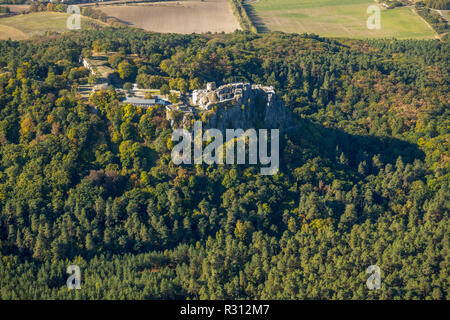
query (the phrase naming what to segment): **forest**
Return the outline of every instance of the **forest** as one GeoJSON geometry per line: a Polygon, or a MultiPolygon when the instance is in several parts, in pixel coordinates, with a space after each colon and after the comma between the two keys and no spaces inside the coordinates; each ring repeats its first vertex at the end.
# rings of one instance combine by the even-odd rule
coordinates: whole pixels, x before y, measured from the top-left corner
{"type": "Polygon", "coordinates": [[[448,299],[449,259],[449,137],[449,43],[436,40],[366,40],[326,39],[313,34],[255,33],[240,31],[230,34],[185,35],[148,33],[133,28],[109,28],[44,36],[28,41],[0,41],[0,299],[448,299]],[[170,156],[171,129],[163,107],[140,108],[120,103],[114,86],[91,95],[88,102],[79,98],[78,87],[88,71],[80,66],[79,57],[94,52],[116,52],[110,62],[123,80],[185,91],[203,87],[210,80],[219,84],[242,81],[273,86],[295,119],[295,129],[280,137],[280,172],[274,176],[262,176],[255,165],[173,165],[170,156]],[[82,275],[81,290],[67,290],[68,265],[79,265],[82,275]],[[366,269],[372,264],[381,268],[381,290],[368,290],[366,269]]]}

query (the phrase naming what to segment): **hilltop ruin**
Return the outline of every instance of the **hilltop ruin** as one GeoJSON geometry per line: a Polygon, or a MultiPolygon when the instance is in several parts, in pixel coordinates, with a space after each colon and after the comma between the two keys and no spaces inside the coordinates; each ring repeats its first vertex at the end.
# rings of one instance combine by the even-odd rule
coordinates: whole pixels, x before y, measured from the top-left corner
{"type": "Polygon", "coordinates": [[[277,96],[273,87],[247,83],[234,83],[223,85],[217,88],[215,82],[207,83],[207,88],[193,91],[188,103],[166,106],[166,115],[168,119],[173,127],[189,127],[192,122],[196,119],[201,119],[204,123],[206,128],[216,128],[223,131],[226,129],[239,128],[245,129],[249,128],[286,129],[293,126],[292,117],[289,111],[284,105],[283,101],[277,96]]]}

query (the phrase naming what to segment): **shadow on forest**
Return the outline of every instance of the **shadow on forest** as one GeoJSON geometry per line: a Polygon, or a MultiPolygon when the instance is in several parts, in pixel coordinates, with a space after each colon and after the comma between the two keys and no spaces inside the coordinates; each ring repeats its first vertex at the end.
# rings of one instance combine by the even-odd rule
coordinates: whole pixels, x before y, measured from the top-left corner
{"type": "Polygon", "coordinates": [[[264,33],[269,32],[269,30],[264,23],[262,19],[256,12],[251,4],[244,4],[244,7],[249,17],[257,29],[258,33],[264,33]]]}
{"type": "MultiPolygon", "coordinates": [[[[370,166],[375,155],[379,155],[379,158],[383,164],[395,164],[398,158],[401,157],[404,164],[411,163],[417,159],[424,160],[425,154],[417,145],[392,137],[382,137],[370,135],[354,135],[339,129],[328,128],[311,120],[303,118],[297,120],[298,123],[295,129],[289,132],[288,136],[295,144],[301,148],[300,151],[307,151],[306,158],[319,157],[323,159],[328,159],[332,163],[336,163],[342,151],[347,158],[349,166],[356,171],[360,162],[365,161],[370,166]]],[[[298,161],[304,163],[304,159],[294,156],[289,159],[285,159],[299,165],[298,161]]]]}

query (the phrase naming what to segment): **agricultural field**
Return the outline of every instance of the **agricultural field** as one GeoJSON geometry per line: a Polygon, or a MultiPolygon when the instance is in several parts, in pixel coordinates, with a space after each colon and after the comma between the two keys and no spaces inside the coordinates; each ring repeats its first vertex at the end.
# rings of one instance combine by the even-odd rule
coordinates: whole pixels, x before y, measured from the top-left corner
{"type": "Polygon", "coordinates": [[[375,38],[394,37],[400,39],[414,38],[419,39],[435,38],[436,34],[426,22],[414,12],[413,7],[402,7],[389,10],[381,8],[381,30],[369,30],[365,24],[368,18],[367,9],[370,5],[377,4],[372,0],[257,0],[248,3],[251,15],[262,28],[272,31],[280,31],[294,33],[314,33],[322,36],[362,38],[375,38]]]}
{"type": "Polygon", "coordinates": [[[195,1],[160,2],[152,3],[131,4],[123,5],[103,5],[95,7],[111,16],[115,17],[132,26],[144,29],[150,31],[165,33],[180,33],[184,34],[210,32],[232,32],[240,27],[233,14],[228,0],[214,0],[200,1],[195,1]]]}
{"type": "MultiPolygon", "coordinates": [[[[49,12],[41,12],[37,13],[23,14],[10,17],[0,18],[0,40],[4,40],[10,38],[13,40],[22,40],[27,39],[35,35],[39,35],[43,34],[47,31],[63,32],[68,30],[66,25],[67,19],[70,15],[65,13],[49,12]]],[[[87,28],[105,25],[102,22],[85,17],[81,17],[81,28],[87,28]]]]}
{"type": "Polygon", "coordinates": [[[2,7],[9,7],[10,11],[10,12],[15,13],[21,13],[28,10],[29,6],[30,5],[21,5],[10,4],[6,5],[0,5],[2,7]]]}

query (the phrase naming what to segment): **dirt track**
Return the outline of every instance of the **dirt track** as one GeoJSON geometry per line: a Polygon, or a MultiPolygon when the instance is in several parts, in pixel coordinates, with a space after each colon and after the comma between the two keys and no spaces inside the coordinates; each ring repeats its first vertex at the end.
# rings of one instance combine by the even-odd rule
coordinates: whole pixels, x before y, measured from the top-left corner
{"type": "Polygon", "coordinates": [[[228,0],[207,0],[203,2],[199,1],[188,1],[166,2],[150,3],[130,5],[103,5],[96,7],[111,16],[115,17],[136,27],[151,31],[166,33],[183,33],[181,34],[212,32],[232,32],[240,27],[232,12],[228,0]]]}

